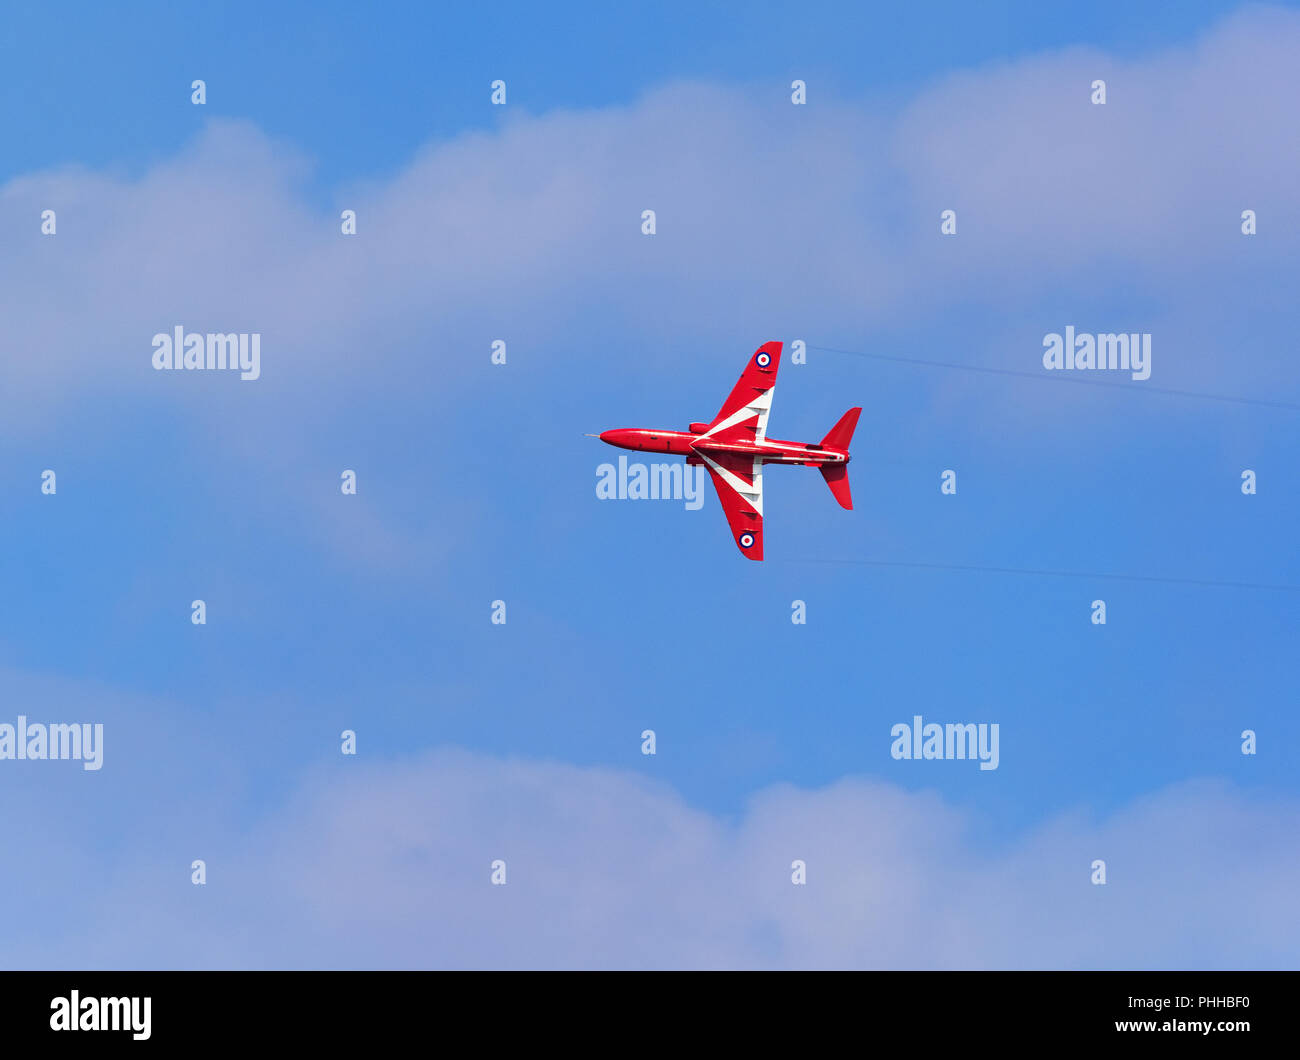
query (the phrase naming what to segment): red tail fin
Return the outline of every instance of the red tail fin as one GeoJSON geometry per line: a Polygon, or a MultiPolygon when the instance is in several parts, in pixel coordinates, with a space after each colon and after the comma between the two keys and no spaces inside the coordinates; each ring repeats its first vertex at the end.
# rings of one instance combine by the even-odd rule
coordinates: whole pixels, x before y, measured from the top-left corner
{"type": "Polygon", "coordinates": [[[846,465],[842,464],[822,465],[820,470],[828,486],[839,504],[847,510],[852,510],[852,500],[846,465]]]}
{"type": "MultiPolygon", "coordinates": [[[[821,447],[843,450],[847,452],[862,409],[860,407],[851,409],[845,413],[821,442],[821,447]]],[[[845,509],[852,510],[852,500],[846,464],[822,465],[820,470],[828,486],[839,504],[845,509]]]]}
{"type": "Polygon", "coordinates": [[[862,409],[859,407],[851,409],[845,413],[821,442],[821,446],[846,450],[848,449],[862,409]]]}

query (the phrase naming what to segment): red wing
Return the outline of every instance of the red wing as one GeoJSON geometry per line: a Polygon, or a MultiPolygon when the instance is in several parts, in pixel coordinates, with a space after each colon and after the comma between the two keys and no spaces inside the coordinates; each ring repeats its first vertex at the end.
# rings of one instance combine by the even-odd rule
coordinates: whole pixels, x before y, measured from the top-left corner
{"type": "Polygon", "coordinates": [[[698,452],[709,472],[728,522],[733,539],[743,555],[753,560],[763,560],[762,462],[752,457],[722,452],[698,452]]]}
{"type": "Polygon", "coordinates": [[[721,441],[744,441],[763,440],[766,434],[767,422],[781,356],[782,342],[772,341],[760,346],[751,357],[740,378],[705,432],[705,437],[711,437],[721,441]]]}

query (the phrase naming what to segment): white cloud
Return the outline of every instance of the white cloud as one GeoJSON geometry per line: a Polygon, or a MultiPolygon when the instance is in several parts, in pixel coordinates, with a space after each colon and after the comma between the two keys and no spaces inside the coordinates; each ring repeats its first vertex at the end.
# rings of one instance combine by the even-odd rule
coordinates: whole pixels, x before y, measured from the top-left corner
{"type": "Polygon", "coordinates": [[[930,794],[854,777],[813,792],[780,785],[758,792],[735,822],[688,807],[672,789],[627,772],[498,758],[447,750],[404,762],[345,761],[320,773],[249,834],[207,843],[209,884],[193,888],[186,867],[193,851],[152,849],[81,910],[86,917],[61,935],[42,932],[39,950],[17,951],[18,963],[254,967],[755,967],[1012,968],[1285,966],[1300,944],[1292,897],[1300,884],[1299,805],[1249,796],[1217,781],[1177,784],[1098,822],[1080,813],[1059,818],[1004,846],[988,846],[979,820],[930,794]],[[508,885],[491,886],[488,866],[498,857],[508,862],[508,885]],[[1093,886],[1090,867],[1095,857],[1107,860],[1109,884],[1093,886]],[[792,885],[790,863],[798,857],[808,865],[808,885],[792,885]]]}
{"type": "MultiPolygon", "coordinates": [[[[1292,186],[1300,158],[1291,105],[1299,87],[1300,14],[1264,9],[1232,17],[1195,44],[1127,62],[1076,49],[954,75],[901,107],[868,101],[779,106],[742,89],[683,83],[656,90],[633,105],[515,119],[498,130],[431,145],[390,179],[341,191],[336,204],[359,212],[359,235],[339,236],[337,212],[310,207],[301,185],[307,162],[247,124],[215,122],[181,155],[136,180],[72,170],[27,176],[0,188],[0,314],[7,321],[5,421],[25,427],[86,393],[116,392],[142,402],[191,402],[217,416],[281,423],[290,438],[312,414],[339,415],[338,402],[368,395],[399,403],[393,379],[409,394],[453,391],[502,332],[570,367],[574,348],[617,339],[656,347],[655,370],[699,348],[726,350],[738,336],[800,333],[815,340],[922,321],[952,302],[1009,310],[1069,282],[1083,294],[1128,289],[1194,306],[1223,275],[1204,271],[1240,248],[1239,211],[1255,207],[1263,227],[1250,252],[1276,274],[1300,221],[1292,186]],[[148,364],[151,335],[173,324],[264,332],[264,380],[227,388],[154,374],[148,364]],[[938,214],[949,205],[960,212],[957,240],[938,237],[938,214]],[[36,219],[47,206],[60,210],[58,237],[40,237],[36,219]],[[1108,77],[1111,102],[1092,107],[1087,88],[1094,76],[1108,77]],[[658,210],[659,235],[639,235],[640,212],[658,210]]],[[[1269,363],[1285,379],[1280,350],[1269,363]]]]}
{"type": "Polygon", "coordinates": [[[1129,269],[1156,288],[1186,286],[1210,260],[1226,264],[1242,244],[1240,213],[1250,207],[1268,219],[1269,236],[1249,248],[1271,267],[1290,260],[1300,216],[1291,176],[1300,166],[1300,143],[1291,104],[1300,82],[1293,58],[1300,45],[1300,16],[1287,10],[1255,9],[1234,16],[1194,43],[1126,62],[1090,49],[1073,48],[1009,65],[956,74],[909,104],[899,123],[895,152],[917,203],[948,203],[959,209],[985,255],[978,276],[963,269],[966,283],[984,282],[983,296],[996,298],[1007,283],[1042,290],[1066,282],[1105,281],[1102,270],[1129,269]],[[1091,105],[1090,85],[1099,78],[1107,81],[1108,103],[1091,105]]]}

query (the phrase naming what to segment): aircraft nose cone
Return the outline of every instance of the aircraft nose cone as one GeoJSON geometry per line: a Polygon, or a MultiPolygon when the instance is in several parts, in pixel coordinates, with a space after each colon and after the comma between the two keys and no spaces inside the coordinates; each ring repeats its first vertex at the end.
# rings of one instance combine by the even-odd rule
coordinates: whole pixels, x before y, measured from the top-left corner
{"type": "Polygon", "coordinates": [[[629,441],[628,436],[630,432],[628,429],[612,429],[601,433],[598,437],[604,442],[613,446],[620,447],[624,447],[628,445],[629,441]]]}

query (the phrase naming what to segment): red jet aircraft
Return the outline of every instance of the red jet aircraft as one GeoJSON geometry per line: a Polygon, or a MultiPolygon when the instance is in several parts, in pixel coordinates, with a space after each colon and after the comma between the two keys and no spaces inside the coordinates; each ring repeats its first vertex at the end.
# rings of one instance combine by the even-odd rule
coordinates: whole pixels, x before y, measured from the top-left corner
{"type": "Polygon", "coordinates": [[[862,408],[854,408],[845,413],[819,444],[800,443],[767,438],[766,431],[783,343],[774,340],[758,348],[716,416],[708,423],[690,423],[689,432],[628,428],[605,431],[597,437],[618,448],[686,456],[687,465],[702,464],[708,469],[737,545],[744,556],[756,561],[763,558],[762,468],[765,463],[800,464],[819,468],[836,500],[844,509],[853,509],[846,466],[850,459],[848,448],[862,408]]]}

